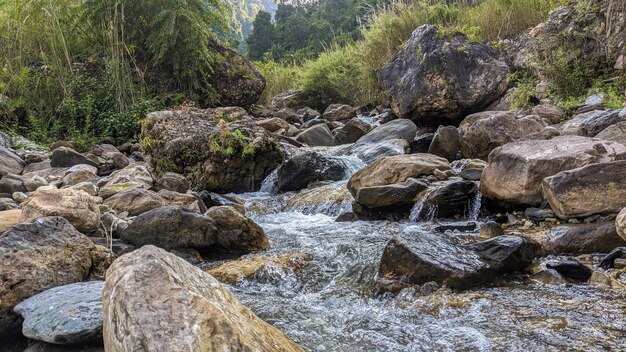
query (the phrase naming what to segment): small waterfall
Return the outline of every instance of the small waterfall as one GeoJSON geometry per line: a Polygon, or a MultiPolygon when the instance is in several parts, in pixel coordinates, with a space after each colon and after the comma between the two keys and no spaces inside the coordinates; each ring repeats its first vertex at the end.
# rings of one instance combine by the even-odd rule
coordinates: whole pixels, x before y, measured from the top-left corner
{"type": "Polygon", "coordinates": [[[276,184],[278,172],[278,169],[275,169],[262,181],[260,189],[260,192],[265,193],[272,194],[276,194],[277,192],[277,188],[276,184]]]}
{"type": "Polygon", "coordinates": [[[419,201],[417,201],[411,210],[409,218],[411,222],[426,221],[433,221],[437,215],[437,206],[427,203],[426,202],[430,195],[441,187],[439,183],[436,187],[431,188],[423,195],[419,201]],[[427,210],[423,216],[424,210],[427,210]]]}
{"type": "Polygon", "coordinates": [[[471,201],[469,205],[469,212],[468,216],[470,221],[474,221],[478,220],[480,213],[482,205],[482,192],[479,190],[471,201]]]}

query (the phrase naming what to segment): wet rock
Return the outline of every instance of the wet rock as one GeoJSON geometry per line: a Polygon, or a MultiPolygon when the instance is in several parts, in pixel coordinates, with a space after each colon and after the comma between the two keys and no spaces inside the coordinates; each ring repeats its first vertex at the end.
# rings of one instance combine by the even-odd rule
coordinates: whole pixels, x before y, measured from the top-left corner
{"type": "Polygon", "coordinates": [[[299,190],[306,188],[309,183],[317,181],[338,181],[343,179],[347,176],[348,168],[344,161],[339,158],[326,156],[313,152],[307,152],[295,156],[288,160],[278,168],[276,186],[280,192],[299,190]]]}
{"type": "Polygon", "coordinates": [[[376,127],[364,136],[358,139],[354,146],[367,144],[371,144],[391,140],[402,139],[409,143],[413,141],[417,132],[417,127],[413,122],[407,119],[396,119],[376,127]]]}
{"type": "Polygon", "coordinates": [[[626,161],[611,162],[589,165],[579,168],[560,172],[543,180],[542,191],[544,197],[559,218],[564,219],[585,217],[596,214],[617,213],[626,205],[626,161]]]}
{"type": "Polygon", "coordinates": [[[334,139],[330,130],[327,125],[322,123],[323,124],[318,124],[308,128],[299,133],[296,137],[296,140],[309,146],[330,146],[334,145],[334,139]]]}
{"type": "Polygon", "coordinates": [[[561,135],[577,135],[591,137],[595,136],[608,127],[617,123],[624,121],[624,117],[620,116],[620,110],[606,110],[602,111],[596,110],[574,116],[574,118],[564,123],[561,127],[561,135]]]}
{"type": "Polygon", "coordinates": [[[497,223],[492,221],[488,221],[480,226],[480,230],[479,235],[481,239],[488,239],[500,236],[504,236],[506,234],[505,233],[501,226],[497,223]]]}
{"type": "Polygon", "coordinates": [[[424,206],[418,218],[424,218],[429,211],[434,211],[435,217],[440,218],[452,218],[456,216],[461,216],[469,214],[473,201],[478,192],[478,187],[474,181],[457,181],[446,184],[429,193],[424,200],[424,206]]]}
{"type": "Polygon", "coordinates": [[[377,282],[378,287],[384,291],[396,292],[400,289],[415,284],[419,285],[432,281],[456,289],[465,289],[493,279],[494,276],[522,270],[531,264],[538,248],[536,244],[524,238],[515,236],[501,236],[485,241],[479,242],[469,246],[458,246],[453,244],[447,239],[438,235],[428,233],[412,234],[406,233],[395,237],[385,247],[381,261],[377,282]]]}
{"type": "Polygon", "coordinates": [[[287,204],[283,207],[283,211],[292,211],[301,212],[305,214],[315,214],[322,213],[328,215],[335,215],[343,211],[350,210],[353,199],[350,193],[345,186],[345,184],[329,183],[331,184],[315,187],[299,192],[288,200],[287,204]]]}
{"type": "Polygon", "coordinates": [[[159,195],[156,192],[140,188],[138,188],[118,193],[115,195],[106,199],[104,204],[118,213],[127,212],[129,216],[136,216],[154,209],[163,207],[167,205],[166,201],[159,195]]]}
{"type": "Polygon", "coordinates": [[[409,153],[427,153],[434,138],[434,133],[426,133],[421,135],[415,137],[415,138],[409,145],[409,153]]]}
{"type": "Polygon", "coordinates": [[[75,165],[84,164],[90,165],[98,168],[98,163],[97,163],[72,149],[68,147],[58,147],[52,151],[50,158],[50,163],[52,167],[71,167],[75,165]]]}
{"type": "Polygon", "coordinates": [[[352,222],[357,221],[359,220],[358,215],[353,212],[348,212],[340,215],[334,220],[337,222],[352,222]]]}
{"type": "Polygon", "coordinates": [[[153,351],[207,350],[304,351],[277,329],[258,318],[215,279],[208,274],[179,258],[153,246],[148,246],[121,257],[112,265],[108,272],[103,296],[104,336],[104,347],[109,352],[122,352],[141,349],[153,351]]]}
{"type": "Polygon", "coordinates": [[[56,344],[73,344],[94,342],[102,338],[102,293],[104,286],[104,281],[91,281],[82,283],[76,283],[57,287],[50,289],[31,297],[15,306],[14,311],[24,318],[22,332],[27,338],[56,344]]]}
{"type": "Polygon", "coordinates": [[[179,248],[190,248],[202,251],[207,249],[216,243],[217,231],[215,221],[209,217],[198,214],[190,210],[179,207],[168,206],[151,210],[143,213],[130,223],[129,226],[121,231],[120,237],[131,244],[138,247],[149,244],[168,250],[179,248]]]}
{"type": "Polygon", "coordinates": [[[27,189],[24,184],[22,177],[12,174],[8,174],[0,178],[0,193],[8,194],[12,194],[16,192],[27,192],[27,189]]]}
{"type": "Polygon", "coordinates": [[[278,269],[285,273],[292,271],[297,272],[305,265],[307,261],[311,259],[311,255],[304,253],[289,253],[285,254],[267,257],[261,256],[230,261],[210,268],[204,271],[209,274],[221,282],[227,283],[233,285],[244,279],[251,279],[269,267],[278,269]]]}
{"type": "Polygon", "coordinates": [[[496,149],[490,154],[488,164],[482,175],[480,187],[485,197],[491,199],[506,203],[533,206],[540,205],[542,201],[541,184],[544,178],[555,175],[560,172],[592,164],[624,159],[626,155],[626,147],[617,143],[577,136],[562,136],[547,140],[536,140],[513,142],[496,149]]]}
{"type": "Polygon", "coordinates": [[[356,142],[357,140],[365,135],[371,130],[371,126],[363,121],[357,118],[352,118],[347,124],[342,127],[336,129],[332,132],[334,136],[335,142],[338,145],[352,143],[356,142]]]}
{"type": "Polygon", "coordinates": [[[626,145],[626,121],[620,122],[612,125],[601,131],[596,137],[596,138],[605,140],[610,141],[614,141],[626,145]]]}
{"type": "Polygon", "coordinates": [[[322,115],[322,118],[329,121],[337,121],[348,120],[353,117],[354,117],[355,113],[355,109],[348,105],[340,104],[332,104],[328,106],[322,115]]]}
{"type": "Polygon", "coordinates": [[[541,222],[546,220],[547,219],[556,217],[555,213],[550,209],[544,209],[534,208],[530,207],[532,208],[528,208],[524,211],[524,215],[530,220],[536,222],[541,222]]]}
{"type": "Polygon", "coordinates": [[[142,128],[142,133],[155,142],[144,146],[146,156],[157,173],[174,172],[184,175],[194,188],[224,192],[242,192],[258,190],[263,179],[284,160],[283,149],[271,134],[256,125],[244,109],[233,107],[208,109],[193,109],[155,112],[148,115],[142,128]]]}
{"type": "Polygon", "coordinates": [[[562,254],[607,253],[620,246],[626,246],[626,242],[618,235],[615,226],[614,222],[607,222],[596,224],[563,225],[554,227],[550,230],[550,234],[545,244],[545,248],[548,253],[557,255],[562,254]]]}
{"type": "Polygon", "coordinates": [[[538,134],[546,127],[538,118],[532,116],[524,117],[518,117],[512,112],[499,112],[487,111],[470,115],[464,119],[459,128],[461,135],[460,148],[462,155],[466,158],[471,158],[486,159],[491,151],[510,142],[529,139],[540,139],[532,136],[538,134]]]}
{"type": "Polygon", "coordinates": [[[444,225],[438,225],[434,230],[440,233],[446,233],[447,231],[451,231],[466,232],[475,230],[477,226],[475,222],[457,222],[453,223],[448,223],[444,225]]]}
{"type": "Polygon", "coordinates": [[[154,181],[151,174],[145,165],[141,164],[133,164],[124,169],[115,171],[105,180],[106,182],[100,188],[98,194],[105,199],[115,195],[115,194],[133,189],[140,188],[148,189],[152,188],[154,181]]]}
{"type": "Polygon", "coordinates": [[[21,214],[21,210],[17,209],[7,210],[0,211],[0,234],[10,229],[18,223],[21,214]]]}
{"type": "Polygon", "coordinates": [[[368,164],[373,162],[382,157],[388,156],[401,155],[405,154],[405,151],[408,146],[407,142],[402,139],[395,139],[375,143],[357,144],[356,143],[349,149],[349,154],[356,156],[368,164]]]}
{"type": "Polygon", "coordinates": [[[469,42],[466,37],[458,34],[451,38],[440,36],[435,26],[423,25],[416,29],[402,50],[397,54],[381,69],[380,76],[382,87],[391,98],[391,106],[394,113],[401,118],[409,118],[425,123],[429,122],[436,125],[457,120],[464,115],[483,109],[503,95],[507,88],[507,78],[510,72],[507,62],[498,51],[486,45],[469,42]]]}
{"type": "Polygon", "coordinates": [[[460,146],[460,136],[456,127],[452,126],[440,126],[437,130],[429,147],[428,152],[429,154],[433,154],[444,158],[451,161],[456,159],[460,146]]]}
{"type": "Polygon", "coordinates": [[[85,192],[66,189],[54,189],[52,190],[43,190],[31,193],[22,205],[22,212],[19,221],[21,223],[30,222],[41,217],[54,216],[59,216],[66,219],[79,231],[86,234],[94,232],[98,230],[100,219],[100,211],[94,199],[85,192]]]}
{"type": "Polygon", "coordinates": [[[413,205],[419,197],[428,187],[426,183],[413,178],[409,178],[401,182],[391,184],[366,187],[361,188],[357,190],[353,194],[354,199],[360,204],[369,208],[377,208],[386,207],[394,205],[413,205]]]}
{"type": "Polygon", "coordinates": [[[6,337],[16,334],[19,330],[21,321],[12,310],[18,303],[41,292],[54,287],[86,280],[92,271],[106,269],[97,254],[98,248],[88,238],[81,234],[64,218],[56,217],[45,217],[28,224],[19,224],[0,236],[0,270],[3,274],[0,280],[0,341],[6,337]]]}
{"type": "Polygon", "coordinates": [[[626,259],[626,247],[620,247],[616,248],[604,257],[601,260],[599,266],[602,268],[606,269],[613,268],[616,260],[619,259],[626,259]]]}
{"type": "Polygon", "coordinates": [[[232,207],[228,206],[217,206],[209,208],[206,215],[213,219],[217,228],[216,239],[216,243],[222,250],[232,253],[253,253],[262,251],[270,248],[270,244],[268,239],[262,228],[253,221],[240,213],[232,207]]]}
{"type": "Polygon", "coordinates": [[[25,166],[24,161],[11,151],[4,147],[0,146],[0,177],[5,176],[9,174],[21,174],[25,166]]]}
{"type": "Polygon", "coordinates": [[[586,281],[590,278],[592,274],[592,270],[578,261],[579,260],[569,260],[565,261],[555,262],[550,262],[545,265],[549,269],[554,270],[565,277],[577,281],[586,281]]]}

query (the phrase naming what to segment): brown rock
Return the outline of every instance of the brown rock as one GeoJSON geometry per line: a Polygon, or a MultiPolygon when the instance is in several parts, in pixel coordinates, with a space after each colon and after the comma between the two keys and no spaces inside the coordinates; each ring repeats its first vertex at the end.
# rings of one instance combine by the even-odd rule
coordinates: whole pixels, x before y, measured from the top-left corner
{"type": "Polygon", "coordinates": [[[166,201],[160,195],[155,192],[141,188],[137,188],[118,193],[104,201],[104,204],[118,213],[127,212],[129,216],[137,216],[147,211],[168,205],[166,201]]]}
{"type": "Polygon", "coordinates": [[[78,191],[69,189],[51,189],[38,191],[31,193],[22,205],[22,212],[20,216],[19,222],[22,223],[30,222],[40,217],[55,216],[59,216],[66,219],[79,231],[83,233],[91,233],[96,231],[99,227],[100,215],[100,211],[93,197],[82,191],[78,191]]]}
{"type": "Polygon", "coordinates": [[[0,211],[0,234],[8,230],[17,224],[22,210],[16,209],[12,210],[0,211]]]}
{"type": "Polygon", "coordinates": [[[217,229],[217,237],[216,244],[228,251],[235,252],[259,252],[270,248],[270,244],[268,239],[262,228],[253,221],[240,213],[232,207],[228,206],[217,206],[209,208],[206,215],[215,221],[217,229]]]}
{"type": "Polygon", "coordinates": [[[270,257],[259,256],[231,261],[225,263],[205,270],[205,272],[211,275],[220,281],[228,284],[235,285],[238,281],[251,278],[264,269],[269,266],[277,268],[284,272],[293,271],[299,271],[307,261],[311,259],[311,255],[304,253],[289,253],[270,257]]]}

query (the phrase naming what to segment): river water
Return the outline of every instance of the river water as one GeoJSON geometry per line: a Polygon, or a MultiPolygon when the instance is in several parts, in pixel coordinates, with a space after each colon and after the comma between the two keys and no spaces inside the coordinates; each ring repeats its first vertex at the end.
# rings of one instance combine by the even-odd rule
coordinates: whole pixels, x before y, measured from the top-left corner
{"type": "MultiPolygon", "coordinates": [[[[251,280],[245,280],[230,288],[242,302],[252,309],[259,317],[283,330],[291,338],[310,351],[552,351],[579,350],[583,351],[626,350],[626,302],[624,291],[587,285],[550,285],[533,282],[522,276],[515,276],[493,282],[491,286],[460,292],[441,289],[429,294],[405,292],[397,297],[373,295],[373,285],[381,255],[386,244],[396,233],[405,232],[418,236],[424,232],[432,232],[438,224],[434,221],[406,222],[371,221],[335,222],[336,216],[351,209],[351,198],[345,189],[347,181],[339,181],[296,193],[277,195],[265,192],[236,195],[245,202],[248,213],[267,233],[273,248],[263,255],[303,252],[311,255],[311,259],[298,274],[268,267],[251,280]]],[[[448,232],[440,236],[449,236],[460,242],[471,240],[476,234],[448,232]]]]}

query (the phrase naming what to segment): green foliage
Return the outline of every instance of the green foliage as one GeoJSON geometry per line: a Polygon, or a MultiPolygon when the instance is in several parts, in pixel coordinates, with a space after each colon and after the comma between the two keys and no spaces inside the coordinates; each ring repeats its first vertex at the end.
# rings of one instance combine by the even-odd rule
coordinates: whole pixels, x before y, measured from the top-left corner
{"type": "Polygon", "coordinates": [[[532,98],[536,95],[536,89],[537,79],[528,73],[516,72],[511,74],[508,80],[509,86],[515,86],[515,89],[510,96],[510,107],[513,109],[526,109],[530,107],[532,98]]]}
{"type": "Polygon", "coordinates": [[[254,29],[250,36],[247,39],[249,57],[253,60],[258,60],[262,59],[264,54],[270,50],[275,36],[275,30],[274,26],[271,22],[271,14],[266,12],[259,12],[254,21],[254,29]]]}
{"type": "Polygon", "coordinates": [[[281,64],[277,63],[271,59],[270,54],[265,54],[263,61],[256,62],[256,67],[266,80],[266,87],[262,94],[260,101],[262,103],[267,103],[273,97],[281,93],[300,88],[299,85],[301,67],[293,64],[281,64]]]}
{"type": "Polygon", "coordinates": [[[231,130],[226,121],[222,119],[218,119],[218,132],[212,136],[209,147],[211,152],[228,157],[233,157],[236,153],[240,153],[241,158],[245,158],[253,156],[255,152],[255,148],[251,145],[249,145],[245,135],[241,130],[237,129],[231,130]]]}

